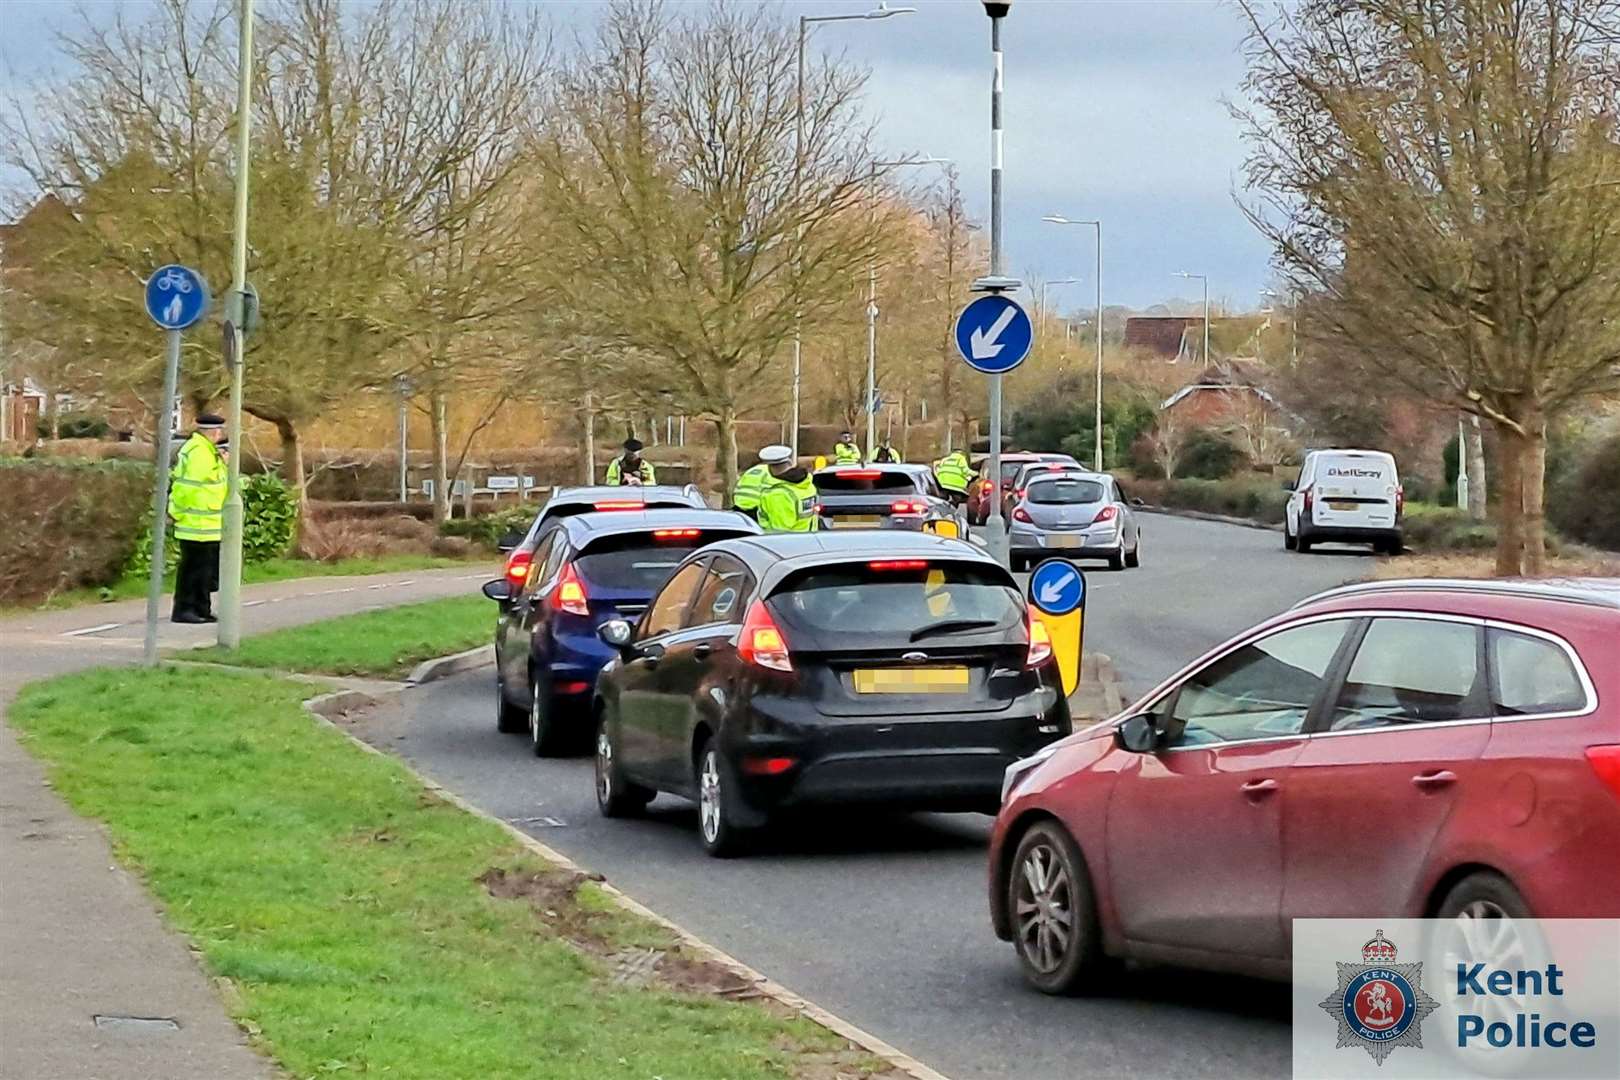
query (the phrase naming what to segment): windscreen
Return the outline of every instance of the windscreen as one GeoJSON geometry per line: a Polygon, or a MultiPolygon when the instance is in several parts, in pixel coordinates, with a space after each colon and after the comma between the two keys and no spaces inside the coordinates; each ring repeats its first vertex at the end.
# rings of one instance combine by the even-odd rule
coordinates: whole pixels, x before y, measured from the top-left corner
{"type": "Polygon", "coordinates": [[[914,493],[918,491],[917,481],[912,474],[898,471],[876,470],[829,470],[816,473],[813,478],[814,486],[822,493],[885,492],[914,493]]]}
{"type": "Polygon", "coordinates": [[[1011,627],[1025,618],[1024,604],[1003,571],[976,564],[897,559],[868,561],[815,568],[792,577],[771,596],[770,607],[783,621],[790,636],[794,627],[835,638],[882,634],[904,642],[948,637],[953,633],[980,632],[1011,627]]]}
{"type": "Polygon", "coordinates": [[[692,535],[694,529],[666,529],[671,535],[659,538],[652,532],[626,534],[602,538],[590,543],[575,561],[575,569],[589,583],[650,594],[658,590],[687,555],[703,545],[742,534],[726,531],[704,530],[692,535]]]}
{"type": "Polygon", "coordinates": [[[1030,484],[1026,492],[1027,501],[1034,504],[1068,505],[1097,503],[1105,500],[1104,486],[1098,481],[1057,479],[1053,480],[1041,480],[1030,484]]]}

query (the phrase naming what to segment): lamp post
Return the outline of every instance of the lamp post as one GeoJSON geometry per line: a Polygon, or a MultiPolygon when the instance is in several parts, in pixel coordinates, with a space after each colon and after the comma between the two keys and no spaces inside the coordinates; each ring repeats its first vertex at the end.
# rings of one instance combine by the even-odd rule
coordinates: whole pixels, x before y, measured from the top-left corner
{"type": "Polygon", "coordinates": [[[1206,367],[1209,363],[1210,314],[1209,305],[1209,288],[1207,275],[1195,274],[1184,272],[1177,272],[1173,275],[1181,278],[1201,280],[1203,286],[1203,347],[1202,362],[1206,367]]]}
{"type": "MultiPolygon", "coordinates": [[[[975,283],[987,291],[998,292],[1011,281],[1004,275],[1002,198],[1004,163],[1002,99],[1004,75],[1004,59],[1001,44],[1001,22],[1010,12],[1011,0],[981,0],[991,25],[992,82],[991,93],[990,254],[990,276],[975,283]]],[[[1009,565],[1009,547],[1001,495],[1002,375],[993,373],[989,378],[989,447],[986,494],[989,508],[984,529],[985,545],[988,553],[1004,566],[1009,565]]]]}
{"type": "Polygon", "coordinates": [[[1273,302],[1285,299],[1289,307],[1290,326],[1291,332],[1290,355],[1290,367],[1297,367],[1298,357],[1298,344],[1297,325],[1299,316],[1298,295],[1291,284],[1285,296],[1269,289],[1261,290],[1260,295],[1268,298],[1273,302]]]}
{"type": "Polygon", "coordinates": [[[1079,283],[1081,279],[1071,277],[1056,279],[1040,283],[1036,291],[1036,298],[1040,313],[1040,332],[1043,337],[1047,327],[1047,290],[1051,287],[1079,283]]]}
{"type": "Polygon", "coordinates": [[[868,292],[866,310],[868,330],[866,393],[866,455],[874,455],[876,405],[874,401],[877,392],[876,379],[876,343],[878,308],[876,300],[876,183],[879,169],[941,164],[950,165],[950,159],[934,157],[885,160],[874,160],[869,175],[869,212],[871,218],[868,241],[868,292]]]}
{"type": "MultiPolygon", "coordinates": [[[[796,204],[801,194],[803,159],[806,44],[810,25],[816,23],[885,19],[895,15],[914,13],[917,9],[910,7],[890,7],[882,1],[877,7],[866,12],[815,16],[800,15],[798,22],[796,73],[794,178],[794,196],[796,204]]],[[[802,378],[802,340],[801,327],[802,311],[796,308],[792,347],[791,425],[789,445],[794,455],[798,455],[802,378]]],[[[802,213],[796,230],[802,238],[802,213]]],[[[795,251],[795,279],[799,268],[798,255],[795,251]]]]}
{"type": "Polygon", "coordinates": [[[1089,227],[1095,229],[1095,326],[1096,348],[1094,423],[1095,431],[1094,454],[1094,468],[1100,471],[1104,466],[1103,453],[1103,338],[1102,267],[1102,232],[1100,219],[1069,219],[1061,215],[1051,214],[1043,217],[1044,222],[1060,225],[1089,227]]]}

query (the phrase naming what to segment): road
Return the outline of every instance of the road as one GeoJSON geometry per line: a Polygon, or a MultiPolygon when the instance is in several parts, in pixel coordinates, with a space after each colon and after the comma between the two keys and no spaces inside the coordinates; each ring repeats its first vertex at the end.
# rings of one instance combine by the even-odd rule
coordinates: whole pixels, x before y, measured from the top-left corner
{"type": "MultiPolygon", "coordinates": [[[[535,761],[523,739],[496,735],[491,671],[484,669],[431,685],[358,722],[360,735],[401,755],[443,784],[604,875],[628,893],[762,972],[959,1080],[1001,1078],[1284,1076],[1289,1070],[1288,997],[1284,986],[1176,971],[1127,971],[1108,994],[1087,999],[1051,999],[1025,989],[1011,947],[995,939],[988,926],[984,884],[985,818],[929,815],[832,817],[777,837],[764,851],[743,860],[717,861],[701,855],[690,805],[661,796],[643,821],[604,821],[595,812],[589,760],[535,761]]],[[[1368,572],[1363,557],[1285,555],[1278,533],[1154,515],[1144,522],[1144,567],[1137,571],[1090,574],[1087,646],[1112,654],[1132,692],[1140,692],[1206,647],[1311,593],[1368,572]]]]}

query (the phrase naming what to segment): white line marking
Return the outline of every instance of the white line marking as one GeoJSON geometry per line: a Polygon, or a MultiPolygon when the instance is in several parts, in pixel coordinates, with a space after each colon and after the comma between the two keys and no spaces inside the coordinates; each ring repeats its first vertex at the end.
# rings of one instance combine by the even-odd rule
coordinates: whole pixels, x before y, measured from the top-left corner
{"type": "Polygon", "coordinates": [[[263,599],[259,600],[246,601],[242,604],[243,608],[257,606],[266,602],[263,599]]]}
{"type": "Polygon", "coordinates": [[[74,637],[92,634],[116,628],[122,625],[121,623],[113,622],[90,627],[63,632],[63,636],[74,637]]]}

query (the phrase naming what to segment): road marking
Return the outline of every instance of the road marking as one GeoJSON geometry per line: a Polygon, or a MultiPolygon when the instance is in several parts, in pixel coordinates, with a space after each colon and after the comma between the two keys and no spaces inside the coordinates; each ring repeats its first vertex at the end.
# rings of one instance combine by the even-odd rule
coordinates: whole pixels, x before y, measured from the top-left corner
{"type": "Polygon", "coordinates": [[[74,637],[97,633],[116,628],[123,624],[115,622],[63,632],[63,636],[74,637]]]}
{"type": "Polygon", "coordinates": [[[259,600],[244,601],[242,606],[245,608],[257,606],[266,602],[263,599],[259,600]]]}

